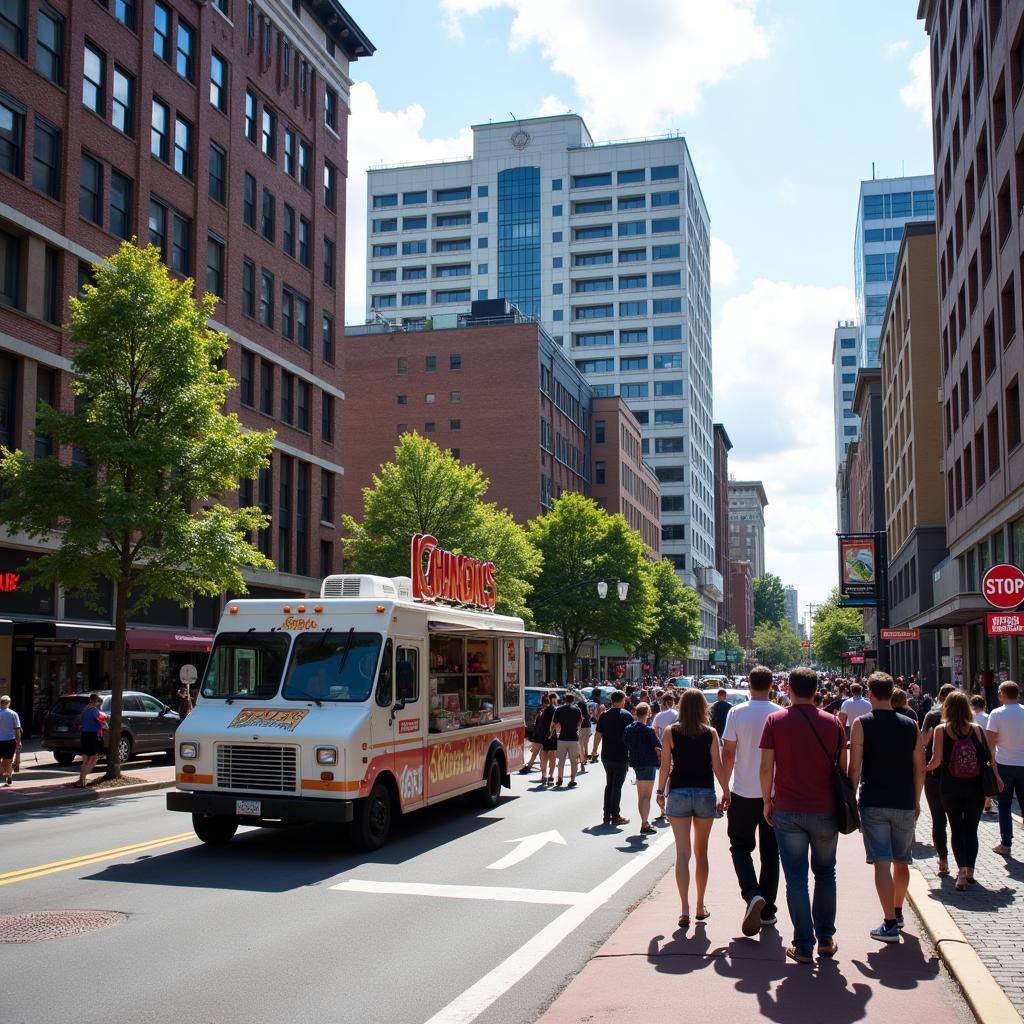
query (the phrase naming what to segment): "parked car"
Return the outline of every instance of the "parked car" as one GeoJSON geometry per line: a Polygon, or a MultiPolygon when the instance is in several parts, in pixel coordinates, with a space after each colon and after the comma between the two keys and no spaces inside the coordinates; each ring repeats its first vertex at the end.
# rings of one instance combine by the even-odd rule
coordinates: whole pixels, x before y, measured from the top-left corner
{"type": "Polygon", "coordinates": [[[555,692],[558,696],[560,703],[567,689],[561,687],[537,687],[527,686],[525,690],[525,710],[527,723],[531,723],[534,715],[541,706],[547,693],[555,692]]]}
{"type": "MultiPolygon", "coordinates": [[[[125,691],[123,698],[122,731],[119,746],[119,758],[121,762],[129,761],[133,753],[165,752],[174,757],[174,735],[179,722],[178,714],[160,701],[148,694],[136,691],[125,691]]],[[[88,702],[88,694],[67,694],[58,698],[43,719],[41,745],[52,752],[59,765],[71,765],[78,753],[80,745],[80,717],[88,702]]],[[[111,691],[97,691],[103,698],[100,710],[109,716],[111,707],[111,691]]]]}
{"type": "Polygon", "coordinates": [[[693,678],[689,676],[676,676],[668,679],[665,686],[674,687],[681,689],[691,688],[693,685],[693,678]]]}
{"type": "Polygon", "coordinates": [[[726,688],[730,688],[732,684],[728,676],[721,674],[704,675],[701,679],[701,688],[706,690],[711,689],[726,688]]]}
{"type": "MultiPolygon", "coordinates": [[[[748,701],[749,697],[749,693],[744,690],[726,688],[726,698],[730,705],[734,706],[748,701]]],[[[717,700],[717,692],[718,688],[704,690],[704,695],[709,705],[714,704],[717,700]]]]}

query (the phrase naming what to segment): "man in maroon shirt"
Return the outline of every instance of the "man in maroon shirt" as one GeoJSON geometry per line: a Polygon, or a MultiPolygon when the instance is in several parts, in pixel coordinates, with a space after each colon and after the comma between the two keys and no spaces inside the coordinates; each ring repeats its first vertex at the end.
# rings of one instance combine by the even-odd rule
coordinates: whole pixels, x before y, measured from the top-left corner
{"type": "Polygon", "coordinates": [[[844,730],[836,718],[816,707],[812,701],[817,688],[817,674],[809,668],[796,668],[789,676],[790,707],[771,714],[766,720],[761,741],[761,784],[765,818],[774,828],[786,883],[787,904],[794,927],[793,945],[786,949],[787,956],[801,963],[812,963],[815,937],[819,956],[833,956],[838,947],[835,941],[836,893],[835,867],[838,836],[832,765],[838,754],[840,769],[847,771],[847,755],[844,730]],[[808,852],[814,877],[813,908],[808,892],[808,852]]]}

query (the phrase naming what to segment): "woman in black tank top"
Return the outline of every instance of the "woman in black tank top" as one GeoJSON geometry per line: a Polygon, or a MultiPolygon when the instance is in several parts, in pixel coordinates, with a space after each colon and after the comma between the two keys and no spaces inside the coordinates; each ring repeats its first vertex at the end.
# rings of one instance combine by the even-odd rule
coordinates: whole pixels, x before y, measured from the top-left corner
{"type": "Polygon", "coordinates": [[[704,902],[709,873],[708,842],[716,815],[727,808],[729,801],[729,780],[722,763],[718,734],[708,723],[708,706],[703,691],[689,688],[682,693],[677,722],[665,731],[657,797],[673,829],[676,848],[675,874],[681,902],[680,928],[687,928],[690,922],[689,901],[690,861],[691,852],[695,861],[697,920],[705,920],[709,915],[704,902]],[[722,789],[722,800],[717,805],[713,781],[717,778],[722,789]]]}

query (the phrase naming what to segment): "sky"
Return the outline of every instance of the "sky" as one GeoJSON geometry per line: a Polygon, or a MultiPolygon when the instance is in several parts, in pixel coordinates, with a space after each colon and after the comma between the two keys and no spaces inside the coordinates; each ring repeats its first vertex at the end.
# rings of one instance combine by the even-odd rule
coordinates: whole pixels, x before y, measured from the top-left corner
{"type": "Polygon", "coordinates": [[[836,321],[854,317],[853,242],[860,180],[932,172],[927,40],[912,0],[619,0],[346,0],[346,8],[377,47],[375,56],[354,63],[349,153],[346,321],[360,324],[365,310],[366,167],[470,156],[471,124],[567,112],[581,113],[597,143],[680,131],[685,134],[712,223],[714,418],[724,424],[733,444],[729,473],[737,479],[761,479],[766,489],[766,568],[797,588],[802,610],[826,598],[837,577],[831,347],[836,321]]]}

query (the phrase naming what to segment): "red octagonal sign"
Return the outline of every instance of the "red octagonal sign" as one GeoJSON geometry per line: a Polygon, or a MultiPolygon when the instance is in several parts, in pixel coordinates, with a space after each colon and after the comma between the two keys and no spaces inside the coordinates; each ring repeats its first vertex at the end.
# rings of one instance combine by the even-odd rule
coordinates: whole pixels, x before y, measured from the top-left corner
{"type": "Polygon", "coordinates": [[[999,564],[987,569],[982,581],[982,594],[993,607],[1006,610],[1016,608],[1024,599],[1024,571],[1013,564],[999,564]]]}

